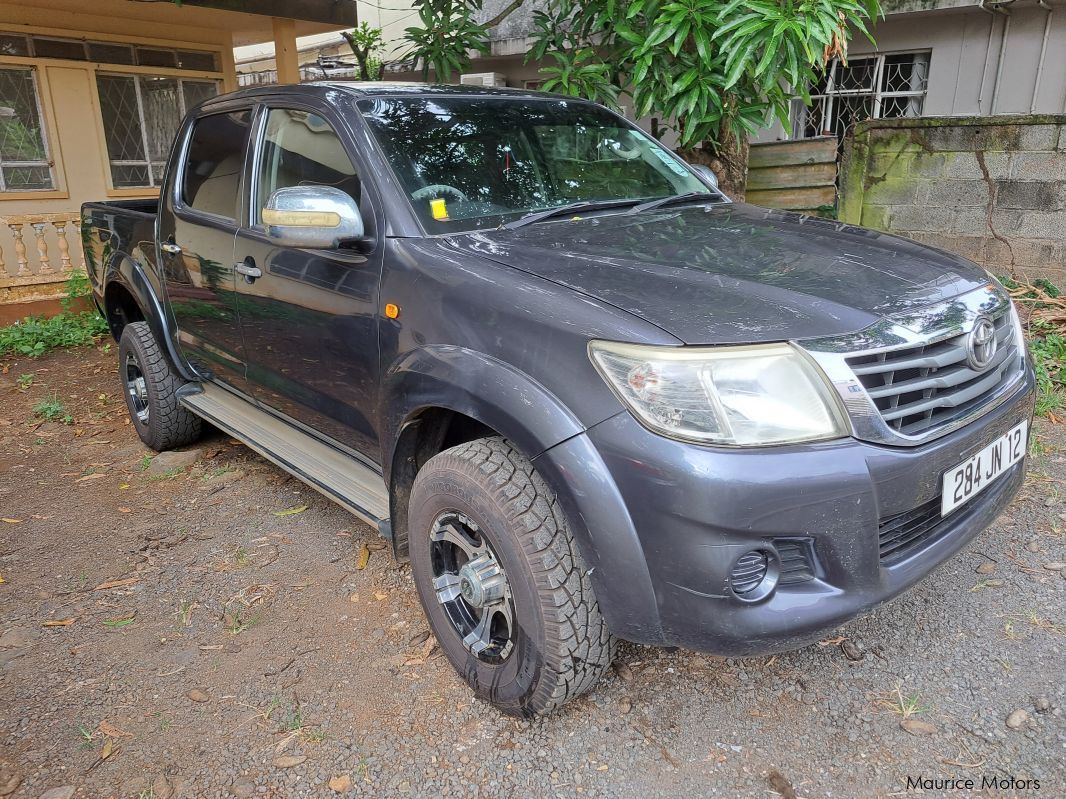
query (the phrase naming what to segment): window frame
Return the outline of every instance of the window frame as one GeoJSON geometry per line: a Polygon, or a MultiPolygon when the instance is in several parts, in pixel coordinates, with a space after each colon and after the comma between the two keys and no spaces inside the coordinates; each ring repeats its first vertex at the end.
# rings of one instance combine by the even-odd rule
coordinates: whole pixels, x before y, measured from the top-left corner
{"type": "Polygon", "coordinates": [[[69,197],[66,187],[58,138],[55,132],[54,117],[52,112],[50,87],[44,70],[27,58],[18,56],[0,56],[0,69],[7,69],[29,71],[33,82],[36,105],[46,160],[41,162],[3,162],[10,166],[48,166],[53,187],[46,189],[9,189],[0,173],[0,200],[65,199],[69,197]]]}
{"type": "MultiPolygon", "coordinates": [[[[811,93],[812,106],[806,106],[807,110],[813,106],[813,101],[824,101],[822,128],[815,136],[838,135],[834,130],[834,108],[837,97],[870,97],[872,101],[871,119],[881,119],[882,101],[887,98],[922,98],[923,104],[928,95],[932,56],[932,49],[917,49],[852,54],[849,60],[853,61],[875,59],[875,64],[870,89],[836,89],[836,72],[841,63],[839,57],[834,57],[831,62],[825,90],[818,94],[811,93]],[[924,90],[916,91],[885,91],[881,88],[886,59],[897,56],[916,56],[927,55],[927,71],[924,90]],[[826,129],[832,133],[826,134],[826,129]]],[[[804,101],[800,98],[793,98],[790,110],[790,140],[802,140],[814,137],[805,135],[795,109],[804,101]]]]}
{"type": "Polygon", "coordinates": [[[173,79],[177,82],[178,108],[180,117],[184,119],[188,112],[183,85],[186,81],[196,83],[215,82],[217,96],[224,91],[222,75],[192,73],[169,69],[154,68],[150,70],[136,67],[121,69],[108,66],[92,70],[93,102],[100,132],[106,183],[110,196],[142,195],[150,192],[158,193],[164,181],[167,161],[153,162],[150,156],[148,129],[145,118],[142,79],[161,78],[173,79]],[[137,105],[137,112],[141,143],[145,158],[141,160],[131,159],[112,159],[108,147],[103,117],[103,106],[99,85],[99,77],[133,78],[137,105]],[[112,168],[117,164],[121,166],[145,166],[148,172],[149,184],[140,186],[115,186],[112,168]],[[156,179],[153,173],[153,166],[158,163],[164,168],[160,178],[156,179]]]}
{"type": "Polygon", "coordinates": [[[217,228],[235,231],[245,226],[247,215],[247,196],[249,180],[248,165],[260,125],[260,107],[255,103],[244,101],[236,104],[228,104],[199,113],[192,119],[187,118],[179,130],[173,149],[179,152],[178,161],[169,163],[162,182],[165,186],[169,180],[169,198],[174,214],[184,220],[210,225],[217,228]],[[250,117],[249,132],[241,151],[241,173],[238,185],[234,217],[224,216],[197,208],[185,202],[184,191],[189,152],[197,123],[208,117],[234,114],[248,111],[250,117]]]}
{"type": "MultiPolygon", "coordinates": [[[[249,158],[246,162],[245,169],[248,179],[248,186],[245,192],[245,213],[242,219],[245,227],[265,232],[265,226],[259,219],[261,210],[267,198],[259,198],[262,158],[265,146],[270,114],[274,111],[296,111],[315,115],[324,121],[337,137],[355,172],[359,179],[361,196],[366,193],[366,179],[359,160],[355,157],[341,130],[336,123],[320,110],[293,102],[261,103],[252,126],[249,158]]],[[[362,207],[363,197],[354,198],[357,206],[362,207]]]]}

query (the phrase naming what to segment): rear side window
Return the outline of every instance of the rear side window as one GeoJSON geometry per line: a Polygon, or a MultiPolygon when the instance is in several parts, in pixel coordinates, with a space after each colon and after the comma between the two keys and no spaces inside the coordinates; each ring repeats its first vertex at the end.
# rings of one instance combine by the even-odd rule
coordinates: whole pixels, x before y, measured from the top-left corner
{"type": "Polygon", "coordinates": [[[245,145],[248,139],[251,119],[250,110],[202,117],[195,122],[185,165],[182,189],[182,198],[185,204],[196,210],[236,220],[245,145]]]}

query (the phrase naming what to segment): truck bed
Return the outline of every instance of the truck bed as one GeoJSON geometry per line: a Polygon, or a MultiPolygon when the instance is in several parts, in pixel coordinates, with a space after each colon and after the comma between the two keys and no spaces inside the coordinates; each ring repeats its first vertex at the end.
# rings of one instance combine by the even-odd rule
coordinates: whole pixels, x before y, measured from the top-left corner
{"type": "Polygon", "coordinates": [[[156,217],[159,205],[158,198],[148,198],[86,203],[82,205],[82,237],[88,274],[98,306],[102,307],[102,291],[106,271],[119,254],[130,256],[147,268],[155,259],[156,217]]]}

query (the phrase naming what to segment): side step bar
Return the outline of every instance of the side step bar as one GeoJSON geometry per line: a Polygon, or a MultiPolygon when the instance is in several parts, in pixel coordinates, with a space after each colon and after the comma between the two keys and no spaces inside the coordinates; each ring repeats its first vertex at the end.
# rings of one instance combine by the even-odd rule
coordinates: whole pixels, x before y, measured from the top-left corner
{"type": "Polygon", "coordinates": [[[388,491],[383,478],[370,467],[284,422],[228,391],[212,384],[189,384],[179,390],[179,401],[190,411],[243,442],[250,448],[337,503],[355,515],[379,529],[387,538],[391,538],[388,491]]]}

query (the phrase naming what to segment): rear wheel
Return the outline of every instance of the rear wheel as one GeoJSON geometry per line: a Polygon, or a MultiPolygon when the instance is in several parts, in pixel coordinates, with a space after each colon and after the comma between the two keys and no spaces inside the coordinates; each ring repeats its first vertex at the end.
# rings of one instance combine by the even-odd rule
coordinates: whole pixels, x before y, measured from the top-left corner
{"type": "Polygon", "coordinates": [[[599,611],[588,576],[556,498],[529,461],[502,438],[483,438],[448,450],[430,459],[417,475],[411,495],[409,549],[415,582],[429,622],[445,655],[479,696],[510,715],[528,717],[548,712],[592,688],[612,660],[615,644],[599,611]]]}
{"type": "Polygon", "coordinates": [[[153,450],[160,451],[176,448],[196,441],[202,433],[202,421],[179,404],[176,391],[186,383],[172,368],[165,354],[159,347],[146,321],[128,323],[123,330],[119,345],[119,371],[131,420],[142,441],[153,450]]]}

